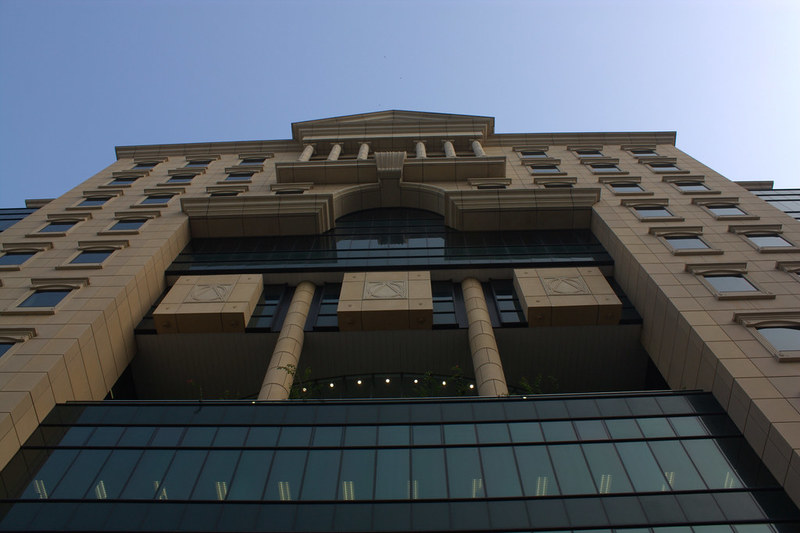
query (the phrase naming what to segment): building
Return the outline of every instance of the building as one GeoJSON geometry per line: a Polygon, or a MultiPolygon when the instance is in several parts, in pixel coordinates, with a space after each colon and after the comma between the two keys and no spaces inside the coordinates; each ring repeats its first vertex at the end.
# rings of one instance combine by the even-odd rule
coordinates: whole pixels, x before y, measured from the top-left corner
{"type": "Polygon", "coordinates": [[[733,183],[676,148],[674,132],[496,134],[491,117],[389,111],[294,123],[290,140],[117,147],[117,161],[58,199],[29,205],[32,211],[0,234],[0,477],[4,496],[0,530],[469,531],[783,532],[800,530],[800,223],[772,205],[764,182],[733,183]]]}

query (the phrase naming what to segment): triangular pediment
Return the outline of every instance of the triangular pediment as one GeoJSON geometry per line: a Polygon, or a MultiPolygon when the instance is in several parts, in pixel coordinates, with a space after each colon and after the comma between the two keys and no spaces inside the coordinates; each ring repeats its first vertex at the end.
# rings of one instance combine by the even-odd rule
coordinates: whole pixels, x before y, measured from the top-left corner
{"type": "Polygon", "coordinates": [[[483,139],[494,132],[494,117],[437,113],[394,110],[383,111],[292,123],[293,139],[304,142],[363,139],[367,140],[386,137],[425,137],[448,135],[456,137],[467,136],[483,139]]]}

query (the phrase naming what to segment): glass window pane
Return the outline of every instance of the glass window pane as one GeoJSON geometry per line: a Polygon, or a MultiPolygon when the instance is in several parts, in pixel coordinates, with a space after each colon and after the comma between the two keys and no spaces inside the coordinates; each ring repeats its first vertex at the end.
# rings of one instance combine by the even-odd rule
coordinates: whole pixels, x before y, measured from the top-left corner
{"type": "Polygon", "coordinates": [[[708,435],[708,433],[704,426],[697,417],[673,417],[669,419],[678,436],[682,437],[699,436],[703,436],[708,435]]]}
{"type": "Polygon", "coordinates": [[[379,426],[378,431],[378,445],[383,446],[409,446],[409,426],[402,425],[400,426],[379,426]]]}
{"type": "Polygon", "coordinates": [[[188,499],[197,479],[197,475],[208,452],[205,450],[180,450],[175,453],[175,457],[167,472],[163,483],[159,486],[156,497],[158,499],[177,499],[179,500],[188,499]]]}
{"type": "Polygon", "coordinates": [[[343,428],[338,426],[326,427],[327,426],[323,426],[315,428],[312,446],[317,447],[337,447],[341,445],[341,441],[343,428]]]}
{"type": "Polygon", "coordinates": [[[217,428],[209,427],[188,427],[182,441],[182,446],[195,447],[206,447],[210,446],[217,431],[217,428]]]}
{"type": "Polygon", "coordinates": [[[375,499],[408,499],[410,495],[409,464],[409,449],[401,450],[379,450],[377,453],[377,463],[375,489],[375,499]]]}
{"type": "Polygon", "coordinates": [[[306,500],[332,500],[336,499],[340,457],[340,450],[310,450],[301,495],[301,499],[306,500]]]}
{"type": "Polygon", "coordinates": [[[639,216],[643,218],[662,217],[670,217],[674,215],[664,207],[636,207],[635,209],[639,216]]]}
{"type": "Polygon", "coordinates": [[[633,490],[629,480],[613,445],[609,443],[599,443],[597,444],[586,444],[582,446],[586,458],[593,475],[594,480],[601,494],[612,493],[632,492],[633,490]]]}
{"type": "Polygon", "coordinates": [[[251,447],[269,447],[274,446],[277,442],[280,428],[267,426],[267,427],[256,426],[251,428],[247,438],[246,446],[251,447]]]}
{"type": "Polygon", "coordinates": [[[0,256],[0,265],[20,265],[32,257],[37,252],[8,252],[0,256]]]}
{"type": "Polygon", "coordinates": [[[747,214],[737,207],[733,205],[729,205],[710,205],[706,206],[709,211],[718,216],[735,216],[743,215],[747,214]]]}
{"type": "Polygon", "coordinates": [[[115,499],[119,497],[125,484],[137,463],[142,453],[142,450],[114,450],[86,493],[85,498],[110,499],[115,499]]]}
{"type": "Polygon", "coordinates": [[[284,426],[281,430],[279,443],[278,445],[282,447],[305,447],[309,444],[311,433],[311,427],[301,426],[284,426]]]}
{"type": "Polygon", "coordinates": [[[424,499],[447,498],[447,487],[445,469],[444,451],[440,448],[433,449],[412,449],[412,474],[411,495],[412,499],[424,499]]]}
{"type": "Polygon", "coordinates": [[[579,445],[555,445],[548,448],[553,464],[560,489],[562,494],[594,494],[597,492],[585,460],[579,445]]]}
{"type": "Polygon", "coordinates": [[[671,427],[665,418],[639,418],[637,422],[645,438],[673,437],[674,433],[671,427]]]}
{"type": "Polygon", "coordinates": [[[675,236],[673,237],[666,237],[666,241],[676,250],[691,249],[705,249],[710,248],[699,237],[687,236],[675,236]]]}
{"type": "Polygon", "coordinates": [[[787,351],[800,350],[800,328],[790,327],[761,327],[756,329],[777,351],[787,351]]]}
{"type": "Polygon", "coordinates": [[[244,427],[220,427],[214,440],[213,446],[218,447],[242,447],[248,432],[248,428],[244,427]]]}
{"type": "Polygon", "coordinates": [[[509,432],[506,423],[493,423],[489,424],[476,424],[479,443],[506,443],[510,442],[509,432]]]}
{"type": "Polygon", "coordinates": [[[172,450],[146,450],[143,454],[124,490],[121,498],[128,499],[152,499],[160,486],[165,472],[170,463],[175,452],[172,450]]]}
{"type": "Polygon", "coordinates": [[[747,279],[740,275],[705,275],[704,278],[714,289],[721,293],[726,292],[740,292],[757,291],[758,289],[751,284],[747,279]]]}
{"type": "Polygon", "coordinates": [[[209,453],[192,494],[192,499],[199,500],[218,500],[222,501],[226,499],[231,486],[234,471],[241,451],[235,450],[216,450],[209,453]]]}
{"type": "Polygon", "coordinates": [[[146,219],[127,219],[119,221],[110,228],[110,230],[115,231],[124,231],[138,230],[146,221],[146,219]]]}
{"type": "Polygon", "coordinates": [[[708,191],[710,189],[701,182],[676,182],[675,184],[681,191],[688,192],[708,191]]]}
{"type": "Polygon", "coordinates": [[[557,422],[542,422],[541,425],[546,441],[550,442],[567,441],[573,441],[578,440],[571,422],[567,421],[559,421],[557,422]]]}
{"type": "Polygon", "coordinates": [[[102,426],[97,428],[87,442],[87,446],[106,447],[112,447],[117,443],[124,428],[116,426],[102,426]]]}
{"type": "Polygon", "coordinates": [[[577,430],[580,440],[586,441],[587,440],[608,440],[608,435],[604,426],[601,420],[580,420],[574,422],[574,425],[577,430]]]}
{"type": "Polygon", "coordinates": [[[508,423],[512,441],[516,443],[528,443],[543,442],[543,435],[539,423],[533,422],[521,422],[517,423],[508,423]]]}
{"type": "Polygon", "coordinates": [[[172,447],[177,446],[185,428],[179,427],[162,427],[157,429],[152,442],[152,446],[161,447],[172,447]]]}
{"type": "Polygon", "coordinates": [[[559,489],[552,468],[546,446],[516,446],[514,448],[518,463],[521,478],[525,496],[543,496],[559,494],[559,489]]]}
{"type": "Polygon", "coordinates": [[[445,443],[450,444],[475,444],[476,442],[475,429],[473,424],[448,424],[444,426],[445,443]]]}
{"type": "Polygon", "coordinates": [[[413,445],[437,445],[442,443],[441,426],[437,425],[420,425],[416,426],[413,426],[413,445]]]}
{"type": "Polygon", "coordinates": [[[632,443],[617,443],[616,446],[636,491],[641,492],[654,492],[668,490],[669,486],[660,467],[656,462],[646,442],[634,442],[632,443]]]}
{"type": "Polygon", "coordinates": [[[642,192],[643,190],[641,186],[637,184],[633,183],[612,183],[610,185],[615,192],[642,192]]]}
{"type": "Polygon", "coordinates": [[[483,466],[484,477],[486,484],[487,497],[513,497],[522,495],[520,482],[512,447],[488,447],[479,449],[483,466]]]}
{"type": "Polygon", "coordinates": [[[690,440],[684,441],[684,445],[697,468],[710,489],[731,489],[743,487],[740,479],[713,440],[702,439],[698,440],[690,440]]]}
{"type": "Polygon", "coordinates": [[[64,299],[71,291],[69,290],[37,290],[22,302],[18,307],[54,307],[64,299]]]}
{"type": "Polygon", "coordinates": [[[83,251],[69,262],[72,264],[97,264],[101,263],[113,253],[113,250],[92,251],[83,251]]]}
{"type": "Polygon", "coordinates": [[[477,448],[446,448],[446,455],[450,498],[485,498],[484,486],[477,448]]]}
{"type": "Polygon", "coordinates": [[[263,499],[272,500],[290,501],[298,499],[300,486],[304,471],[307,452],[300,450],[278,450],[275,454],[273,465],[269,478],[263,499]]]}
{"type": "Polygon", "coordinates": [[[65,471],[69,468],[75,458],[78,454],[78,450],[54,450],[40,470],[35,475],[33,480],[23,493],[21,497],[24,499],[47,499],[63,476],[65,471]]]}
{"type": "Polygon", "coordinates": [[[748,235],[747,238],[759,247],[790,247],[793,245],[778,235],[773,234],[771,235],[748,235]]]}
{"type": "Polygon", "coordinates": [[[375,462],[375,450],[343,450],[342,455],[342,464],[340,478],[338,500],[370,500],[373,496],[373,486],[375,462]]]}
{"type": "Polygon", "coordinates": [[[642,435],[634,419],[621,419],[617,420],[609,419],[604,421],[611,435],[612,439],[622,439],[641,438],[642,435]]]}
{"type": "Polygon", "coordinates": [[[125,429],[125,431],[119,441],[119,446],[130,446],[143,447],[147,445],[151,438],[154,430],[152,427],[133,426],[125,429]]]}
{"type": "Polygon", "coordinates": [[[685,451],[680,441],[654,441],[650,443],[652,451],[659,463],[670,486],[674,490],[704,490],[706,487],[685,451]]]}
{"type": "Polygon", "coordinates": [[[247,450],[242,452],[228,495],[228,500],[261,500],[263,492],[273,455],[272,451],[261,450],[255,451],[247,450]]]}
{"type": "Polygon", "coordinates": [[[375,446],[376,440],[377,428],[374,426],[348,426],[345,431],[345,446],[375,446]]]}

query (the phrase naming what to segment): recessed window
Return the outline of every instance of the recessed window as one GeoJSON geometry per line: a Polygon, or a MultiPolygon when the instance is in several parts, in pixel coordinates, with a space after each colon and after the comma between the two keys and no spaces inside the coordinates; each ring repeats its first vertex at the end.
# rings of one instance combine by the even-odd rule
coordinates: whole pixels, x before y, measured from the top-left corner
{"type": "Polygon", "coordinates": [[[670,163],[650,163],[649,165],[652,170],[656,172],[672,172],[681,171],[681,169],[674,164],[670,163]]]}
{"type": "Polygon", "coordinates": [[[97,264],[101,263],[111,255],[115,251],[112,249],[110,250],[84,250],[70,261],[70,264],[97,264]]]}
{"type": "Polygon", "coordinates": [[[751,235],[749,234],[745,236],[755,245],[760,248],[763,247],[792,247],[795,246],[777,234],[767,234],[751,235]]]}
{"type": "Polygon", "coordinates": [[[634,155],[640,157],[657,156],[658,154],[652,149],[633,149],[629,151],[634,155]]]}
{"type": "Polygon", "coordinates": [[[195,175],[192,174],[183,174],[179,175],[174,175],[170,177],[167,181],[169,183],[190,183],[195,175]]]}
{"type": "Polygon", "coordinates": [[[674,216],[667,208],[659,206],[640,206],[634,208],[637,214],[642,218],[669,217],[674,216]]]}
{"type": "Polygon", "coordinates": [[[251,173],[230,173],[225,179],[225,181],[246,181],[250,180],[253,174],[251,173]]]}
{"type": "Polygon", "coordinates": [[[581,158],[588,157],[604,157],[600,150],[590,149],[579,149],[575,151],[576,155],[581,158]]]}
{"type": "Polygon", "coordinates": [[[157,162],[139,162],[132,168],[137,169],[149,169],[154,167],[159,163],[157,162]]]}
{"type": "Polygon", "coordinates": [[[239,192],[240,191],[216,191],[210,193],[209,196],[214,197],[231,197],[238,196],[239,192]]]}
{"type": "Polygon", "coordinates": [[[302,194],[304,193],[304,189],[298,188],[295,189],[279,189],[275,191],[276,196],[277,195],[283,195],[302,194]]]}
{"type": "Polygon", "coordinates": [[[621,171],[616,165],[612,164],[590,164],[589,166],[593,172],[598,173],[616,173],[621,171]]]}
{"type": "Polygon", "coordinates": [[[139,177],[116,177],[108,184],[110,185],[125,186],[129,186],[135,182],[139,177]]]}
{"type": "Polygon", "coordinates": [[[668,236],[664,238],[674,250],[706,249],[710,248],[701,238],[694,236],[668,236]]]}
{"type": "Polygon", "coordinates": [[[130,219],[126,219],[120,220],[109,229],[111,231],[134,231],[139,229],[147,220],[143,218],[132,218],[130,219]]]}
{"type": "Polygon", "coordinates": [[[778,351],[800,351],[800,327],[757,327],[756,329],[761,336],[765,339],[778,351]]]}
{"type": "Polygon", "coordinates": [[[27,298],[17,306],[22,308],[45,307],[54,307],[64,299],[71,291],[70,289],[41,289],[35,291],[27,298]]]}
{"type": "Polygon", "coordinates": [[[170,199],[175,195],[171,194],[152,194],[154,195],[149,195],[141,201],[139,205],[164,205],[168,203],[170,199]]]}
{"type": "Polygon", "coordinates": [[[105,203],[112,197],[108,196],[91,196],[93,197],[88,197],[78,204],[79,206],[88,207],[102,206],[105,203]]]}
{"type": "Polygon", "coordinates": [[[555,165],[532,165],[528,168],[530,168],[533,174],[555,174],[560,173],[559,168],[555,165]]]}
{"type": "Polygon", "coordinates": [[[556,188],[572,188],[574,184],[567,182],[549,182],[543,184],[544,187],[553,189],[556,188]]]}
{"type": "Polygon", "coordinates": [[[719,293],[737,292],[758,292],[758,289],[754,286],[741,274],[728,274],[716,275],[708,274],[703,276],[706,281],[719,293]]]}
{"type": "Polygon", "coordinates": [[[210,164],[212,160],[192,160],[187,163],[184,168],[204,168],[209,164],[210,164]]]}
{"type": "Polygon", "coordinates": [[[705,207],[712,213],[717,216],[737,216],[746,215],[746,213],[733,204],[707,204],[705,207]]]}
{"type": "Polygon", "coordinates": [[[4,341],[0,342],[0,356],[2,356],[3,355],[13,347],[15,343],[7,342],[4,341]]]}
{"type": "Polygon", "coordinates": [[[680,181],[678,182],[674,182],[674,184],[677,188],[683,192],[703,192],[711,190],[705,185],[701,182],[693,181],[680,181]]]}
{"type": "Polygon", "coordinates": [[[60,233],[69,231],[78,221],[53,221],[43,228],[38,231],[41,233],[60,233]]]}
{"type": "Polygon", "coordinates": [[[264,162],[266,158],[262,157],[249,157],[245,158],[241,158],[240,165],[260,165],[264,162]]]}
{"type": "Polygon", "coordinates": [[[506,189],[506,185],[504,184],[493,184],[489,183],[491,184],[479,184],[475,187],[480,190],[491,190],[506,189]]]}
{"type": "Polygon", "coordinates": [[[644,192],[644,190],[639,184],[630,182],[617,182],[615,183],[610,183],[609,185],[615,193],[635,193],[644,192]]]}
{"type": "Polygon", "coordinates": [[[546,151],[542,150],[523,150],[519,152],[520,157],[524,159],[544,159],[548,157],[546,151]]]}
{"type": "Polygon", "coordinates": [[[32,252],[7,252],[0,257],[0,266],[5,266],[20,265],[22,264],[35,255],[36,252],[30,251],[32,252]]]}

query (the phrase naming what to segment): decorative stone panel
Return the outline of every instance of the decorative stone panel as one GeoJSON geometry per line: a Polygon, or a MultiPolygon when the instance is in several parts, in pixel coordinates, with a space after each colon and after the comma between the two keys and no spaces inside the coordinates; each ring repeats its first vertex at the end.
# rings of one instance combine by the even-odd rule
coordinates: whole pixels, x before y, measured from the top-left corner
{"type": "Polygon", "coordinates": [[[430,272],[384,272],[348,273],[344,275],[337,311],[340,331],[376,330],[431,329],[433,311],[430,272]]]}
{"type": "Polygon", "coordinates": [[[157,333],[200,333],[243,332],[253,312],[263,288],[263,279],[261,275],[236,275],[181,276],[168,292],[153,314],[157,333]]]}
{"type": "Polygon", "coordinates": [[[618,324],[621,313],[621,303],[598,268],[593,267],[571,268],[514,269],[514,284],[529,326],[557,326],[618,324]]]}

